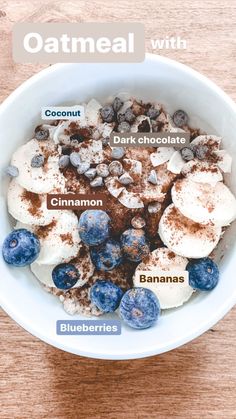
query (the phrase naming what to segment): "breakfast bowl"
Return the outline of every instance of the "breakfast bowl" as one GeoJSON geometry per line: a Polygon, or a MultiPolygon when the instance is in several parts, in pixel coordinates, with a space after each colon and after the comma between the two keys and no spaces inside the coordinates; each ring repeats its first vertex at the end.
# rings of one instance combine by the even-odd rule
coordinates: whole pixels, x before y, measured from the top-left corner
{"type": "MultiPolygon", "coordinates": [[[[203,131],[222,137],[223,146],[233,158],[233,163],[236,159],[236,143],[234,139],[236,128],[236,105],[224,92],[208,79],[190,68],[172,60],[158,56],[147,54],[144,62],[136,64],[58,64],[45,69],[25,82],[8,97],[0,107],[0,117],[2,152],[0,156],[1,173],[9,164],[12,155],[16,148],[33,137],[34,127],[40,124],[41,107],[48,106],[72,105],[85,102],[94,97],[103,104],[109,96],[115,96],[117,92],[123,91],[144,101],[157,101],[163,104],[168,113],[172,115],[176,109],[184,109],[189,116],[190,126],[199,128],[203,131]]],[[[219,265],[220,280],[217,286],[210,292],[195,293],[188,302],[181,307],[164,311],[155,325],[144,330],[136,330],[122,324],[122,331],[120,335],[57,335],[56,324],[58,320],[85,320],[89,318],[77,314],[72,317],[64,311],[58,299],[50,293],[46,293],[27,266],[21,269],[8,266],[1,257],[0,302],[2,309],[26,330],[46,343],[71,353],[83,356],[106,359],[132,359],[156,355],[174,349],[196,338],[214,325],[232,308],[236,301],[236,287],[234,278],[235,260],[235,223],[231,224],[217,246],[214,256],[219,265]]],[[[13,226],[12,220],[8,213],[6,195],[9,181],[3,175],[1,185],[1,245],[13,226]]],[[[225,175],[225,182],[236,195],[236,165],[233,164],[232,173],[225,175]]],[[[118,319],[112,314],[101,319],[118,319]]]]}

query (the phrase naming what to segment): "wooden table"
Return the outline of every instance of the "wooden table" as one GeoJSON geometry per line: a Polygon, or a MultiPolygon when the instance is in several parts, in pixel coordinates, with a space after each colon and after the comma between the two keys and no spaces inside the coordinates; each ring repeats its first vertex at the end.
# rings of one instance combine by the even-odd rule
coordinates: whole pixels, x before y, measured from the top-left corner
{"type": "MultiPolygon", "coordinates": [[[[236,384],[236,309],[234,309],[212,329],[199,338],[185,346],[169,353],[141,360],[127,361],[107,361],[87,359],[68,354],[46,345],[23,330],[5,314],[1,311],[0,368],[0,384],[1,418],[68,418],[107,418],[111,419],[124,418],[201,418],[236,418],[235,388],[236,384]]],[[[236,4],[231,0],[218,1],[212,0],[118,1],[45,1],[41,0],[9,1],[0,0],[0,77],[1,83],[0,102],[28,77],[39,71],[43,66],[14,64],[11,57],[11,30],[14,23],[21,21],[35,22],[124,21],[140,21],[146,25],[146,48],[151,52],[150,39],[161,38],[178,35],[187,40],[187,50],[164,50],[160,53],[187,64],[208,76],[226,91],[236,101],[236,72],[235,68],[236,48],[236,4]]]]}

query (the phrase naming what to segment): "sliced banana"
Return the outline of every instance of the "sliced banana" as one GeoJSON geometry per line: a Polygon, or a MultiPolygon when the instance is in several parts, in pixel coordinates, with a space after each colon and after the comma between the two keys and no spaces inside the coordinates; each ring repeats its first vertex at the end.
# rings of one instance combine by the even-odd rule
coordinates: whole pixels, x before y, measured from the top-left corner
{"type": "Polygon", "coordinates": [[[218,167],[224,172],[222,173],[231,173],[232,162],[232,158],[229,153],[225,150],[219,150],[215,152],[215,154],[219,159],[219,161],[217,163],[218,167]]]}
{"type": "Polygon", "coordinates": [[[64,211],[63,209],[61,216],[50,224],[46,226],[32,226],[18,222],[15,228],[25,228],[35,233],[39,237],[41,248],[40,253],[37,259],[37,263],[41,265],[52,265],[67,262],[76,257],[80,248],[80,237],[78,231],[78,220],[75,214],[71,211],[64,211]]]}
{"type": "Polygon", "coordinates": [[[62,173],[60,172],[58,163],[59,157],[55,149],[55,144],[51,141],[38,141],[33,139],[21,146],[16,150],[12,157],[11,164],[17,167],[19,171],[19,175],[17,178],[17,182],[25,189],[32,192],[41,194],[50,192],[56,189],[63,192],[65,187],[65,179],[62,173]],[[31,167],[31,161],[34,156],[40,154],[44,155],[46,161],[42,167],[31,167]]]}
{"type": "Polygon", "coordinates": [[[13,179],[10,183],[8,191],[8,209],[10,214],[17,220],[23,223],[33,225],[45,225],[49,224],[54,220],[60,216],[61,211],[57,210],[48,210],[46,202],[46,195],[42,194],[36,194],[32,192],[27,191],[19,185],[16,179],[13,179]]]}
{"type": "Polygon", "coordinates": [[[191,142],[191,146],[194,145],[196,146],[201,145],[207,145],[212,151],[216,151],[219,150],[222,138],[218,136],[214,135],[201,135],[197,137],[191,142]]]}
{"type": "MultiPolygon", "coordinates": [[[[81,255],[79,254],[77,258],[72,262],[78,270],[80,275],[79,279],[73,288],[77,288],[82,286],[89,281],[92,276],[94,272],[94,268],[88,250],[81,255]]],[[[36,261],[30,265],[31,270],[40,282],[49,287],[56,287],[52,279],[52,271],[56,265],[41,265],[36,261]]]]}
{"type": "Polygon", "coordinates": [[[167,309],[181,306],[184,303],[189,300],[193,292],[193,290],[185,280],[183,283],[149,283],[151,282],[140,283],[139,276],[140,271],[150,271],[150,275],[156,271],[161,271],[177,273],[185,271],[188,260],[185,258],[177,255],[165,247],[156,249],[149,255],[148,259],[141,263],[137,266],[133,280],[134,286],[139,287],[143,287],[151,289],[155,293],[159,300],[162,309],[167,309]]]}
{"type": "Polygon", "coordinates": [[[183,167],[181,173],[186,177],[191,180],[195,182],[212,184],[214,186],[218,182],[222,181],[223,177],[221,172],[217,164],[208,163],[206,162],[202,162],[196,159],[195,159],[186,163],[183,167]]]}
{"type": "Polygon", "coordinates": [[[236,217],[236,199],[227,187],[222,182],[218,182],[214,187],[212,185],[205,183],[197,183],[187,179],[181,179],[176,182],[172,188],[172,199],[175,206],[184,216],[196,222],[204,224],[212,223],[218,226],[225,226],[230,224],[236,217]]]}
{"type": "Polygon", "coordinates": [[[200,258],[208,256],[216,246],[221,236],[221,227],[212,225],[203,225],[195,222],[183,216],[175,206],[172,204],[167,207],[162,216],[159,224],[159,228],[158,232],[163,243],[172,251],[181,256],[189,258],[200,258]]]}

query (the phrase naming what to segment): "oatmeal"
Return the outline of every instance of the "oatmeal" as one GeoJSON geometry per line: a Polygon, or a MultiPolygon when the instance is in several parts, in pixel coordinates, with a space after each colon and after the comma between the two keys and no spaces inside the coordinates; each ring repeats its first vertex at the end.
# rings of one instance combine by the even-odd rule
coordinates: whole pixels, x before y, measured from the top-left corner
{"type": "Polygon", "coordinates": [[[171,117],[160,103],[145,103],[134,98],[123,99],[123,95],[118,95],[113,101],[103,106],[94,98],[85,105],[85,119],[76,121],[59,120],[51,124],[43,124],[35,128],[34,137],[16,150],[6,171],[11,178],[8,193],[8,210],[16,221],[15,229],[4,242],[3,255],[6,262],[14,266],[31,266],[31,270],[46,290],[59,298],[67,312],[71,314],[99,315],[119,309],[120,316],[132,328],[145,328],[153,324],[162,310],[177,307],[187,302],[195,290],[209,290],[216,286],[219,278],[218,268],[210,256],[223,234],[225,229],[236,217],[236,200],[224,182],[224,174],[231,172],[232,159],[226,150],[221,149],[221,137],[203,133],[189,125],[189,117],[185,111],[177,110],[171,117]],[[174,147],[111,147],[108,139],[112,132],[122,133],[151,132],[190,133],[190,145],[178,150],[174,147]],[[107,206],[105,210],[48,210],[47,205],[47,193],[58,194],[90,194],[103,193],[106,197],[107,206]],[[165,271],[189,271],[189,282],[177,288],[172,284],[154,286],[150,284],[141,286],[136,280],[138,271],[155,269],[165,271]]]}

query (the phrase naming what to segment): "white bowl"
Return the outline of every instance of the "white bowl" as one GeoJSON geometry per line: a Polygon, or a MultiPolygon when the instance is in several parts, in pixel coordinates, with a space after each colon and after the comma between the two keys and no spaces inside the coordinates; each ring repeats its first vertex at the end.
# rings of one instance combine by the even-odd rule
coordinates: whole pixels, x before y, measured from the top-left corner
{"type": "MultiPolygon", "coordinates": [[[[135,64],[59,64],[48,68],[30,79],[13,92],[0,108],[1,145],[0,162],[1,169],[8,165],[12,154],[17,147],[31,138],[35,126],[39,123],[41,106],[78,103],[94,97],[101,101],[107,97],[123,90],[143,99],[156,100],[166,105],[167,110],[172,113],[175,109],[183,109],[191,116],[190,121],[192,125],[223,136],[223,144],[236,160],[236,142],[234,138],[236,130],[236,106],[226,94],[208,79],[186,66],[165,58],[148,54],[144,62],[135,64]]],[[[1,274],[0,281],[0,302],[3,309],[18,323],[28,331],[42,340],[54,346],[69,352],[89,357],[109,359],[127,359],[144,357],[168,351],[186,343],[203,333],[221,319],[236,302],[235,261],[235,223],[227,231],[217,250],[217,256],[220,261],[221,278],[219,284],[212,292],[198,294],[182,307],[175,310],[165,311],[155,327],[140,331],[133,330],[122,325],[122,334],[118,336],[57,336],[56,331],[56,320],[72,318],[65,313],[61,304],[57,298],[45,292],[27,267],[22,269],[8,267],[0,257],[1,274]]],[[[1,243],[12,228],[6,206],[6,181],[3,179],[1,195],[1,243]]],[[[227,182],[236,194],[236,166],[234,165],[232,174],[227,182]]],[[[80,315],[73,319],[82,319],[80,315]]]]}

